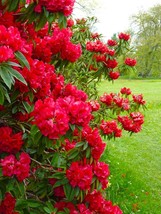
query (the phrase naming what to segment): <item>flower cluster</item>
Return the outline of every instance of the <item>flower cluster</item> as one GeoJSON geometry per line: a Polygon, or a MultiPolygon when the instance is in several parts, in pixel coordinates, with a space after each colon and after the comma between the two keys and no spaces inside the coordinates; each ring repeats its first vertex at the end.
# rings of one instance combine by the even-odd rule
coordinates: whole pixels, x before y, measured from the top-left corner
{"type": "Polygon", "coordinates": [[[144,122],[144,118],[142,114],[139,112],[132,112],[134,113],[130,113],[130,117],[126,116],[118,116],[118,120],[121,124],[124,129],[130,132],[134,132],[135,133],[140,132],[142,127],[141,127],[144,122]]]}
{"type": "Polygon", "coordinates": [[[100,126],[100,128],[103,132],[103,134],[116,137],[121,137],[122,131],[123,130],[119,129],[116,121],[112,120],[113,121],[102,121],[102,122],[100,126]]]}
{"type": "Polygon", "coordinates": [[[130,58],[126,58],[125,60],[125,64],[132,67],[136,65],[137,61],[134,59],[130,58]]]}
{"type": "Polygon", "coordinates": [[[30,156],[26,153],[22,152],[20,155],[19,160],[16,159],[14,155],[10,155],[5,157],[5,158],[0,160],[0,165],[2,166],[2,170],[3,176],[12,177],[14,175],[16,176],[19,182],[21,182],[26,178],[29,176],[30,164],[30,156]]]}
{"type": "Polygon", "coordinates": [[[0,153],[4,152],[9,153],[15,153],[19,152],[24,142],[23,143],[22,137],[22,133],[19,132],[19,133],[14,134],[12,128],[8,127],[0,127],[0,137],[1,135],[0,144],[0,153]]]}
{"type": "Polygon", "coordinates": [[[120,40],[123,40],[128,41],[130,38],[130,34],[122,33],[123,32],[119,33],[118,37],[119,37],[120,40]]]}
{"type": "Polygon", "coordinates": [[[115,106],[116,107],[127,111],[128,110],[130,109],[130,102],[128,98],[124,98],[121,96],[119,95],[121,94],[115,94],[111,93],[109,94],[105,93],[100,97],[100,101],[103,103],[104,103],[110,108],[115,106]]]}
{"type": "Polygon", "coordinates": [[[92,211],[96,212],[100,214],[105,214],[109,213],[122,214],[122,212],[118,206],[113,206],[111,202],[112,201],[108,201],[104,199],[100,192],[99,192],[95,190],[94,191],[86,196],[85,201],[89,203],[89,209],[92,211]]]}
{"type": "Polygon", "coordinates": [[[5,196],[3,200],[0,204],[0,213],[3,214],[19,214],[19,212],[14,211],[16,202],[16,200],[8,191],[7,193],[6,191],[5,196]]]}
{"type": "Polygon", "coordinates": [[[89,190],[92,182],[93,173],[92,172],[92,167],[90,165],[86,164],[87,165],[82,165],[81,163],[77,162],[72,162],[70,168],[69,166],[69,170],[68,168],[66,172],[66,177],[67,177],[72,187],[76,187],[77,186],[82,190],[89,190]]]}
{"type": "Polygon", "coordinates": [[[53,33],[51,36],[47,35],[44,35],[41,39],[40,37],[36,37],[35,40],[36,45],[34,47],[33,53],[33,57],[44,61],[46,62],[50,62],[52,58],[52,56],[57,54],[60,53],[60,57],[64,60],[67,60],[71,62],[75,62],[80,57],[82,53],[82,49],[80,44],[74,44],[70,41],[72,34],[71,30],[69,28],[63,29],[58,28],[60,27],[56,27],[53,29],[53,33]],[[42,53],[42,49],[43,47],[44,51],[42,53]]]}
{"type": "MultiPolygon", "coordinates": [[[[71,15],[75,1],[76,0],[39,0],[37,5],[36,6],[35,11],[41,13],[43,8],[44,7],[45,7],[47,11],[54,13],[56,12],[60,12],[64,14],[66,16],[67,16],[71,15]]],[[[37,2],[36,0],[33,1],[37,2]]]]}
{"type": "Polygon", "coordinates": [[[100,137],[99,130],[97,128],[93,129],[91,127],[87,126],[83,129],[82,134],[83,139],[87,141],[91,148],[91,153],[92,157],[96,160],[100,160],[99,159],[103,153],[106,145],[102,140],[101,135],[100,137]]]}

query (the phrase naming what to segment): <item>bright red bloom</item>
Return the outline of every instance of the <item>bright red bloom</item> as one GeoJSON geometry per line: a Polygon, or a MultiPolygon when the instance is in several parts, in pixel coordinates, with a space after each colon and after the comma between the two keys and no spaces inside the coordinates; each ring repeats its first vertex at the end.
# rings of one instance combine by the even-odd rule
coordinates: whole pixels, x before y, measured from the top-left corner
{"type": "Polygon", "coordinates": [[[143,99],[143,95],[141,94],[137,95],[133,95],[133,101],[138,104],[143,105],[147,102],[144,100],[143,99]]]}
{"type": "Polygon", "coordinates": [[[120,33],[118,36],[120,40],[123,40],[128,41],[130,39],[130,35],[125,33],[120,33]]]}
{"type": "Polygon", "coordinates": [[[108,46],[113,46],[117,45],[117,41],[115,40],[111,40],[111,39],[107,41],[108,46]]]}
{"type": "Polygon", "coordinates": [[[16,176],[19,182],[21,182],[29,176],[30,166],[30,156],[26,153],[22,152],[20,155],[19,162],[18,160],[15,164],[15,169],[14,173],[16,176]]]}
{"type": "Polygon", "coordinates": [[[130,89],[131,88],[127,88],[125,87],[120,90],[120,91],[122,94],[129,95],[132,93],[130,89]]]}
{"type": "Polygon", "coordinates": [[[82,190],[89,190],[90,188],[90,187],[92,180],[93,175],[92,171],[92,167],[90,165],[86,164],[87,165],[82,165],[81,163],[77,162],[72,162],[68,170],[66,171],[66,175],[71,185],[71,186],[75,187],[77,186],[82,190]]]}
{"type": "Polygon", "coordinates": [[[80,44],[74,44],[70,42],[66,42],[62,50],[61,51],[61,58],[64,60],[69,60],[70,62],[74,62],[79,59],[82,53],[82,49],[80,44]]]}
{"type": "Polygon", "coordinates": [[[74,23],[73,19],[68,19],[67,22],[67,27],[71,27],[75,24],[74,23]]]}
{"type": "Polygon", "coordinates": [[[101,102],[107,104],[105,105],[110,106],[111,105],[113,101],[113,96],[112,98],[111,94],[104,93],[100,98],[100,100],[101,102]]]}
{"type": "Polygon", "coordinates": [[[23,142],[22,138],[22,134],[21,132],[17,133],[14,134],[12,129],[9,127],[0,127],[0,137],[1,135],[0,144],[0,153],[4,152],[11,153],[17,153],[21,148],[24,142],[23,142]]]}
{"type": "Polygon", "coordinates": [[[109,168],[107,164],[103,162],[95,162],[97,163],[93,166],[94,174],[95,174],[102,185],[102,187],[104,190],[107,186],[108,182],[107,178],[109,177],[110,173],[109,168]]]}
{"type": "Polygon", "coordinates": [[[104,43],[99,40],[95,41],[97,42],[92,42],[88,41],[86,45],[86,49],[89,51],[93,52],[97,52],[95,53],[99,52],[103,54],[107,52],[108,48],[107,47],[104,43]]]}
{"type": "Polygon", "coordinates": [[[121,133],[122,133],[121,129],[119,129],[116,121],[112,120],[113,121],[102,121],[100,127],[100,128],[103,132],[103,134],[117,137],[121,137],[121,133]]]}
{"type": "Polygon", "coordinates": [[[11,155],[7,156],[3,159],[0,160],[0,164],[2,167],[2,172],[3,176],[5,176],[10,177],[14,175],[15,171],[14,172],[15,168],[15,165],[17,160],[16,159],[14,155],[11,155]]]}
{"type": "Polygon", "coordinates": [[[125,64],[132,67],[136,65],[137,61],[134,59],[130,58],[126,58],[125,60],[125,64]]]}
{"type": "Polygon", "coordinates": [[[118,72],[110,71],[109,73],[109,77],[114,80],[118,79],[120,75],[120,73],[118,72]]]}
{"type": "Polygon", "coordinates": [[[3,214],[15,214],[13,213],[17,214],[16,213],[18,214],[18,212],[14,212],[15,204],[16,204],[16,200],[8,191],[6,194],[5,192],[5,197],[1,203],[0,206],[0,213],[3,214]]]}
{"type": "MultiPolygon", "coordinates": [[[[107,68],[111,68],[112,69],[116,67],[117,67],[118,63],[116,60],[117,59],[109,59],[105,61],[105,64],[107,68]]],[[[118,74],[117,73],[117,75],[118,75],[118,74]]]]}
{"type": "Polygon", "coordinates": [[[141,126],[144,122],[144,119],[143,115],[139,112],[134,112],[130,114],[130,117],[126,116],[118,116],[118,120],[122,125],[123,128],[128,131],[136,133],[141,131],[141,126]]]}
{"type": "MultiPolygon", "coordinates": [[[[66,16],[72,15],[70,14],[72,13],[75,1],[76,0],[39,0],[38,3],[38,5],[42,6],[40,7],[45,7],[48,11],[53,13],[57,12],[61,12],[66,16]]],[[[40,12],[40,9],[39,10],[40,12]]]]}
{"type": "Polygon", "coordinates": [[[98,111],[100,109],[100,105],[97,100],[92,100],[90,101],[89,102],[89,103],[92,109],[92,111],[98,111]]]}
{"type": "Polygon", "coordinates": [[[86,103],[82,101],[76,101],[71,103],[70,104],[69,108],[70,116],[70,120],[71,124],[74,124],[82,126],[88,125],[92,117],[91,112],[91,108],[88,103],[86,103]]]}
{"type": "Polygon", "coordinates": [[[14,58],[13,50],[7,46],[0,46],[0,63],[3,62],[5,62],[13,58],[14,58]]]}
{"type": "Polygon", "coordinates": [[[68,131],[69,127],[69,117],[66,111],[61,107],[59,103],[57,103],[51,98],[47,98],[43,100],[45,101],[38,100],[35,104],[35,107],[33,113],[33,115],[35,119],[35,123],[39,128],[41,131],[43,135],[47,136],[51,139],[56,139],[61,135],[63,135],[68,131]]]}

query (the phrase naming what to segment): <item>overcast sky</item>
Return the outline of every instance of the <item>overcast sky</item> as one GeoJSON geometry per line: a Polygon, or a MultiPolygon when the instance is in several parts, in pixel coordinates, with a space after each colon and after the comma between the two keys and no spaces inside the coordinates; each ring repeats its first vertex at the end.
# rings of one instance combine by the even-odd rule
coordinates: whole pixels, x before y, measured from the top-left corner
{"type": "Polygon", "coordinates": [[[105,38],[109,39],[114,33],[123,32],[127,30],[130,24],[130,19],[129,21],[130,16],[136,14],[141,10],[147,10],[157,4],[161,4],[161,0],[98,0],[98,7],[95,9],[94,16],[98,17],[99,22],[97,25],[97,29],[98,33],[101,33],[105,38]]]}

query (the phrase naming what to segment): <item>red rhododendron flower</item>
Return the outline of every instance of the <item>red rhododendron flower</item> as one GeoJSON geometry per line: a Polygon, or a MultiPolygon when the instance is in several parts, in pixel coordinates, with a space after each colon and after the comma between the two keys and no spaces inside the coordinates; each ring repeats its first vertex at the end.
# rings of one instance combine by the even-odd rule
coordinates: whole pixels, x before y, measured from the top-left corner
{"type": "Polygon", "coordinates": [[[103,162],[96,162],[96,163],[93,167],[94,174],[95,174],[102,185],[102,187],[104,190],[107,186],[108,182],[107,178],[109,177],[110,173],[109,168],[107,164],[103,162]]]}
{"type": "Polygon", "coordinates": [[[118,95],[115,95],[113,98],[113,102],[119,107],[125,110],[129,110],[130,108],[130,104],[128,99],[127,98],[123,98],[118,95]]]}
{"type": "Polygon", "coordinates": [[[18,152],[21,148],[23,144],[22,135],[22,133],[21,132],[17,133],[14,134],[12,129],[9,127],[0,127],[0,137],[1,135],[0,144],[0,153],[5,152],[10,153],[14,153],[18,152]]]}
{"type": "Polygon", "coordinates": [[[93,175],[92,171],[92,167],[90,165],[86,164],[87,165],[82,165],[81,163],[77,162],[72,162],[69,168],[68,170],[67,168],[66,175],[67,177],[71,185],[71,186],[75,187],[77,186],[82,190],[86,190],[90,189],[90,187],[92,180],[93,175]]]}
{"type": "Polygon", "coordinates": [[[121,137],[122,132],[121,129],[119,129],[116,121],[112,120],[113,121],[102,121],[100,127],[100,128],[103,132],[105,135],[112,135],[110,136],[114,135],[116,137],[121,137]]]}
{"type": "Polygon", "coordinates": [[[16,213],[18,214],[18,212],[14,212],[15,205],[16,203],[16,199],[8,192],[4,194],[6,195],[5,196],[3,200],[0,204],[0,213],[3,214],[15,214],[13,213],[17,214],[16,213]]]}
{"type": "Polygon", "coordinates": [[[20,155],[19,162],[18,160],[15,164],[15,169],[14,173],[16,176],[19,182],[21,182],[26,178],[29,176],[30,166],[30,156],[26,153],[22,152],[20,155]]]}
{"type": "Polygon", "coordinates": [[[70,42],[66,42],[63,49],[62,48],[61,54],[61,58],[64,60],[69,60],[70,62],[74,62],[78,59],[79,59],[82,53],[81,45],[79,44],[77,44],[77,45],[70,42]]]}
{"type": "Polygon", "coordinates": [[[105,105],[110,106],[111,105],[113,101],[113,96],[112,98],[111,94],[104,93],[100,98],[100,100],[101,102],[107,104],[105,105]]]}
{"type": "MultiPolygon", "coordinates": [[[[61,12],[66,16],[72,15],[71,14],[73,10],[73,8],[75,1],[76,0],[39,0],[38,3],[38,5],[43,6],[50,12],[54,12],[53,13],[57,12],[61,12]]],[[[34,0],[35,2],[37,1],[35,0],[34,0]]]]}
{"type": "Polygon", "coordinates": [[[0,160],[0,164],[2,167],[2,174],[5,176],[9,177],[13,176],[15,172],[14,173],[15,168],[15,164],[17,160],[16,159],[14,155],[10,155],[8,156],[7,156],[4,158],[0,160]]]}
{"type": "Polygon", "coordinates": [[[10,48],[6,46],[0,46],[0,63],[3,62],[10,60],[10,59],[14,58],[13,50],[10,48]]]}
{"type": "Polygon", "coordinates": [[[126,58],[125,60],[125,64],[132,67],[136,65],[137,61],[134,59],[130,58],[126,58]]]}
{"type": "Polygon", "coordinates": [[[133,95],[133,101],[138,104],[143,105],[147,102],[144,100],[143,99],[143,95],[141,94],[137,95],[133,95]]]}
{"type": "Polygon", "coordinates": [[[41,131],[43,135],[47,136],[51,139],[56,139],[61,135],[63,135],[68,131],[69,127],[69,117],[66,111],[61,107],[59,103],[53,102],[55,101],[51,98],[47,98],[43,100],[45,101],[39,100],[35,103],[35,107],[33,113],[33,115],[35,119],[35,123],[39,128],[41,131]]]}
{"type": "Polygon", "coordinates": [[[108,49],[106,45],[102,42],[99,40],[95,41],[97,42],[92,42],[88,41],[86,45],[86,49],[89,51],[94,52],[99,52],[103,54],[107,52],[108,49]]]}
{"type": "Polygon", "coordinates": [[[123,40],[128,41],[130,39],[130,35],[125,33],[120,33],[118,36],[120,40],[123,40]]]}
{"type": "Polygon", "coordinates": [[[73,19],[68,19],[67,22],[67,27],[71,27],[75,24],[74,23],[73,19]]]}
{"type": "Polygon", "coordinates": [[[139,112],[132,112],[131,114],[130,112],[130,117],[126,116],[118,116],[118,120],[122,125],[122,127],[126,130],[131,132],[135,132],[136,133],[141,131],[141,126],[144,122],[144,118],[142,114],[139,112]]]}
{"type": "Polygon", "coordinates": [[[130,95],[131,93],[131,92],[130,88],[123,87],[124,88],[121,88],[120,92],[122,93],[120,94],[130,95]]]}
{"type": "Polygon", "coordinates": [[[109,73],[109,77],[114,80],[119,78],[120,74],[119,72],[110,71],[109,73]]]}
{"type": "Polygon", "coordinates": [[[107,68],[111,68],[112,69],[116,67],[117,67],[118,63],[116,60],[117,59],[109,59],[105,61],[105,64],[107,68]]]}
{"type": "Polygon", "coordinates": [[[82,126],[88,125],[92,117],[91,112],[91,108],[88,103],[86,103],[82,101],[76,101],[71,103],[70,104],[69,108],[70,116],[70,120],[71,124],[74,124],[82,126]]]}
{"type": "Polygon", "coordinates": [[[111,40],[111,39],[107,41],[108,46],[113,46],[117,45],[117,41],[115,40],[111,40]]]}
{"type": "Polygon", "coordinates": [[[97,192],[95,189],[94,191],[86,196],[85,201],[89,203],[89,209],[92,211],[96,212],[100,214],[122,214],[122,211],[118,208],[120,207],[114,206],[113,206],[111,201],[108,201],[104,199],[100,192],[97,192]]]}
{"type": "Polygon", "coordinates": [[[98,111],[100,109],[100,105],[97,100],[93,100],[89,101],[89,103],[90,107],[91,105],[92,111],[98,111]]]}

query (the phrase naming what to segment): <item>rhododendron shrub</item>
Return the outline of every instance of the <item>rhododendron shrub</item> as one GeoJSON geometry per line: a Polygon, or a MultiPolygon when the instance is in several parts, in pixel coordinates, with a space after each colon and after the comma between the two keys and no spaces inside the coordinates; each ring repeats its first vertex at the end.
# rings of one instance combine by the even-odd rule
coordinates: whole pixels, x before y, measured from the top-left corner
{"type": "MultiPolygon", "coordinates": [[[[119,64],[117,57],[121,53],[128,43],[130,36],[121,32],[117,40],[108,40],[106,44],[100,40],[99,33],[91,33],[86,19],[76,20],[76,25],[71,19],[66,23],[67,16],[72,12],[74,1],[63,1],[59,0],[47,1],[40,1],[9,0],[0,2],[0,103],[0,214],[24,214],[51,213],[92,214],[96,213],[105,214],[122,214],[121,208],[106,198],[105,191],[109,184],[110,168],[106,163],[99,161],[106,147],[103,136],[108,139],[121,137],[123,129],[131,133],[140,132],[144,119],[139,107],[144,107],[145,103],[142,94],[136,95],[129,88],[123,87],[119,93],[105,93],[100,97],[94,96],[96,84],[103,77],[113,81],[119,77],[119,64]],[[66,27],[62,29],[62,21],[66,27]]],[[[134,67],[135,61],[128,58],[125,65],[134,67]]]]}

